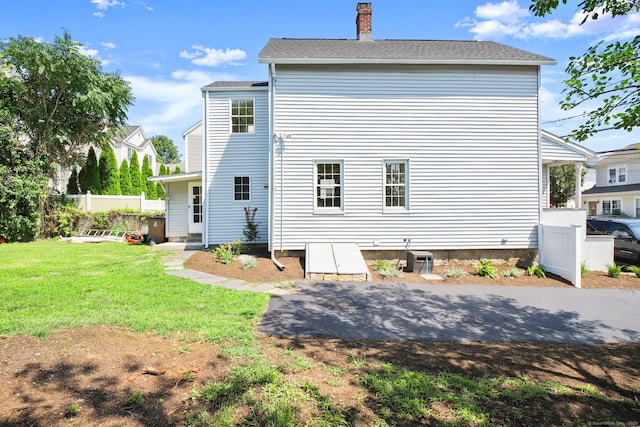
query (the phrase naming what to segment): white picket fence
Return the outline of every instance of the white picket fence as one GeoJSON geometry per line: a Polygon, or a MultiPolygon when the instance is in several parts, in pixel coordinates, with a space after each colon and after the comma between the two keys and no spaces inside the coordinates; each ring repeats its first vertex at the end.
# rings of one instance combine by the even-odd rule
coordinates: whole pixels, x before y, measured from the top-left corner
{"type": "Polygon", "coordinates": [[[91,212],[104,212],[121,209],[134,209],[143,212],[154,212],[165,211],[165,201],[160,199],[156,200],[147,200],[144,193],[139,196],[127,196],[93,195],[89,190],[86,194],[78,195],[67,195],[66,198],[73,201],[80,210],[91,212]]]}

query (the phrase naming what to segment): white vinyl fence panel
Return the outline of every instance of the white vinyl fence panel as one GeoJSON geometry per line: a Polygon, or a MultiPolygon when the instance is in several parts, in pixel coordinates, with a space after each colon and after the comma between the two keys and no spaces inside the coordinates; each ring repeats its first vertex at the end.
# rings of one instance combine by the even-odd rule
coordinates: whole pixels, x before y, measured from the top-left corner
{"type": "Polygon", "coordinates": [[[561,226],[540,224],[540,241],[539,254],[540,262],[546,271],[550,272],[569,279],[577,288],[581,288],[581,273],[582,251],[584,238],[583,237],[582,225],[561,226]]]}
{"type": "Polygon", "coordinates": [[[134,209],[143,212],[152,212],[165,211],[165,200],[147,200],[144,193],[139,196],[92,195],[90,191],[85,194],[81,195],[66,195],[67,200],[73,200],[77,207],[81,210],[88,212],[103,212],[120,209],[134,209]]]}

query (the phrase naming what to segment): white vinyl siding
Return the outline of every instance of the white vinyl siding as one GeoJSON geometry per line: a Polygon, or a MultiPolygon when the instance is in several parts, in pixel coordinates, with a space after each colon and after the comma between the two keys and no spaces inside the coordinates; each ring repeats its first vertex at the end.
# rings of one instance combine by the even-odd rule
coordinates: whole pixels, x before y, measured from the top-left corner
{"type": "Polygon", "coordinates": [[[291,135],[282,145],[274,148],[274,189],[273,248],[286,250],[303,249],[306,242],[355,242],[363,249],[405,249],[404,238],[411,239],[411,248],[450,249],[479,248],[537,248],[537,226],[539,217],[538,100],[538,67],[443,67],[383,67],[379,70],[339,66],[313,67],[279,66],[276,70],[274,132],[291,135]],[[343,159],[343,216],[314,215],[314,193],[309,191],[314,185],[313,159],[336,159],[343,159]],[[407,197],[410,201],[410,211],[389,212],[381,195],[385,180],[381,166],[386,159],[408,159],[412,168],[407,197]]]}
{"type": "Polygon", "coordinates": [[[242,238],[245,225],[244,207],[258,208],[255,219],[259,226],[259,237],[255,243],[263,243],[267,241],[268,213],[268,165],[269,153],[268,98],[266,88],[260,91],[252,91],[248,94],[240,90],[236,91],[205,92],[205,119],[204,128],[207,159],[203,179],[205,187],[205,221],[207,244],[217,244],[230,242],[235,239],[242,238]],[[231,117],[230,99],[254,99],[255,133],[230,133],[229,129],[231,117]],[[234,178],[240,176],[250,177],[250,201],[234,201],[234,178]]]}
{"type": "Polygon", "coordinates": [[[185,134],[185,172],[191,172],[202,171],[203,153],[203,128],[202,124],[195,125],[189,133],[185,134]]]}

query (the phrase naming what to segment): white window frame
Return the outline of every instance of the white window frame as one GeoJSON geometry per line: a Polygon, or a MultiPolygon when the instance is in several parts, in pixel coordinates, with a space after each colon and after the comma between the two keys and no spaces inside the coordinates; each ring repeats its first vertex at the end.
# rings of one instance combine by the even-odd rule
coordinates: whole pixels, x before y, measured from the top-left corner
{"type": "Polygon", "coordinates": [[[619,199],[612,199],[610,200],[603,200],[602,203],[602,214],[605,215],[617,215],[613,212],[616,210],[618,211],[618,215],[622,213],[622,201],[619,199]],[[607,210],[605,207],[605,204],[609,206],[607,210]],[[613,205],[617,204],[617,208],[613,205]]]}
{"type": "Polygon", "coordinates": [[[229,130],[231,134],[239,135],[246,134],[255,134],[255,98],[231,98],[229,101],[229,130]],[[251,102],[252,106],[252,111],[251,115],[247,114],[239,114],[241,113],[234,114],[234,104],[239,102],[251,102]],[[243,118],[251,118],[251,124],[245,123],[244,124],[240,123],[234,126],[234,118],[237,117],[240,121],[243,118]],[[235,128],[235,126],[246,126],[246,130],[241,130],[235,128]]]}
{"type": "Polygon", "coordinates": [[[314,212],[319,213],[344,213],[344,160],[317,160],[313,162],[313,174],[314,178],[313,193],[314,212]],[[331,173],[331,175],[339,177],[339,182],[336,186],[335,181],[332,185],[327,177],[326,170],[323,176],[319,176],[318,169],[320,165],[339,165],[340,169],[339,174],[331,173]],[[319,200],[324,199],[335,199],[335,196],[326,194],[330,189],[332,194],[336,187],[340,190],[339,200],[340,206],[319,206],[319,200]],[[324,193],[325,197],[320,196],[324,193]]]}
{"type": "Polygon", "coordinates": [[[613,184],[622,184],[627,182],[627,170],[626,165],[621,165],[617,166],[613,166],[608,168],[608,174],[607,176],[608,184],[612,185],[613,184]]]}
{"type": "Polygon", "coordinates": [[[636,217],[640,218],[640,198],[635,198],[635,217],[636,217]]]}
{"type": "Polygon", "coordinates": [[[232,194],[232,198],[234,202],[240,202],[244,203],[251,202],[252,191],[251,190],[251,175],[234,175],[233,180],[232,194]],[[238,193],[236,190],[236,186],[239,185],[243,188],[245,186],[244,182],[239,183],[241,184],[236,184],[236,180],[239,178],[241,179],[246,178],[248,179],[247,187],[248,186],[248,199],[240,198],[236,198],[238,194],[242,196],[246,193],[242,190],[238,193]]]}
{"type": "MultiPolygon", "coordinates": [[[[409,161],[406,159],[385,159],[383,162],[383,207],[385,211],[406,211],[409,207],[409,161]],[[392,164],[402,165],[404,168],[403,175],[404,182],[400,183],[391,183],[388,181],[389,177],[386,166],[392,164]],[[393,187],[397,187],[402,188],[403,192],[404,204],[400,205],[387,205],[388,197],[387,190],[393,187]]],[[[397,198],[401,196],[390,196],[393,198],[397,198]]]]}

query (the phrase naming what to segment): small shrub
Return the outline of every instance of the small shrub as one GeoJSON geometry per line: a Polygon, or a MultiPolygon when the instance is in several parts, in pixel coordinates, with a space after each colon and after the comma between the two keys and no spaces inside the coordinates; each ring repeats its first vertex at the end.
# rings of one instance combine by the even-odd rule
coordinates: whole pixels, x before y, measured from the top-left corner
{"type": "Polygon", "coordinates": [[[492,260],[484,260],[479,262],[476,266],[476,273],[477,275],[493,279],[496,279],[498,276],[497,268],[492,265],[492,260]]]}
{"type": "Polygon", "coordinates": [[[246,251],[245,247],[242,241],[243,240],[239,238],[234,240],[231,244],[231,248],[233,255],[239,255],[245,253],[246,251]]]}
{"type": "Polygon", "coordinates": [[[185,382],[193,382],[195,379],[195,373],[192,371],[189,370],[182,373],[182,380],[185,382]]]}
{"type": "Polygon", "coordinates": [[[588,276],[589,271],[587,267],[585,262],[582,262],[581,265],[581,277],[584,278],[588,276]]]}
{"type": "Polygon", "coordinates": [[[442,275],[449,278],[459,278],[463,277],[465,274],[464,270],[452,268],[447,268],[442,271],[442,275]]]}
{"type": "Polygon", "coordinates": [[[628,270],[634,273],[636,277],[640,277],[640,266],[637,266],[633,265],[628,267],[628,270]]]}
{"type": "Polygon", "coordinates": [[[503,277],[512,278],[518,277],[522,275],[522,271],[516,268],[509,268],[501,273],[501,274],[503,277]]]}
{"type": "Polygon", "coordinates": [[[256,258],[252,257],[247,258],[242,260],[241,265],[242,269],[246,270],[249,269],[256,267],[257,263],[257,262],[256,258]]]}
{"type": "Polygon", "coordinates": [[[144,404],[145,400],[142,392],[136,391],[134,391],[128,396],[126,400],[126,404],[129,405],[140,406],[144,404]]]}
{"type": "Polygon", "coordinates": [[[376,265],[374,271],[378,272],[381,275],[386,278],[401,277],[401,274],[390,261],[386,260],[376,260],[376,265]]]}
{"type": "Polygon", "coordinates": [[[606,265],[607,269],[607,275],[608,277],[617,278],[619,277],[622,271],[622,267],[621,266],[614,263],[606,265]]]}
{"type": "Polygon", "coordinates": [[[255,221],[255,216],[258,209],[257,207],[252,208],[250,207],[244,207],[244,214],[246,223],[244,228],[243,233],[246,239],[250,244],[254,242],[259,236],[258,227],[260,224],[255,221]]]}
{"type": "Polygon", "coordinates": [[[546,276],[544,268],[542,265],[530,265],[526,270],[526,275],[534,277],[542,278],[546,278],[546,276]]]}
{"type": "Polygon", "coordinates": [[[215,255],[218,260],[224,264],[228,264],[234,261],[233,252],[232,247],[234,246],[230,243],[226,243],[220,245],[213,250],[215,255]]]}
{"type": "Polygon", "coordinates": [[[72,418],[78,415],[79,411],[79,405],[76,403],[69,405],[66,409],[65,413],[65,417],[70,418],[72,418]]]}

